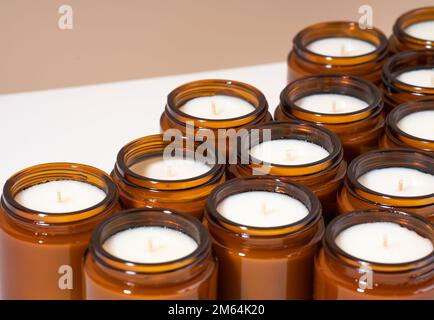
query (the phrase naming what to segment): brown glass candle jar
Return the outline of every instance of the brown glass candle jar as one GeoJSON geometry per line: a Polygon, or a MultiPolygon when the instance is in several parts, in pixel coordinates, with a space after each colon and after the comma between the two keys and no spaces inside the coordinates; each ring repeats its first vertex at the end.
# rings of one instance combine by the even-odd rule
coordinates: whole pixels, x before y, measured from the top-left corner
{"type": "MultiPolygon", "coordinates": [[[[401,105],[393,109],[388,115],[384,132],[379,143],[380,147],[384,148],[405,147],[409,147],[430,152],[434,152],[434,141],[420,138],[405,132],[398,127],[398,122],[407,115],[417,112],[430,110],[434,111],[434,99],[426,99],[424,100],[412,101],[401,105]]],[[[434,129],[434,122],[433,124],[433,131],[434,129]]]]}
{"type": "Polygon", "coordinates": [[[377,222],[391,222],[416,232],[420,235],[434,242],[434,235],[433,224],[419,216],[397,211],[391,211],[379,208],[354,212],[337,218],[330,223],[326,230],[322,248],[315,259],[315,270],[314,299],[323,300],[361,300],[384,299],[400,299],[404,300],[415,299],[434,300],[434,253],[416,261],[395,264],[379,263],[361,260],[345,252],[337,246],[335,240],[339,233],[348,228],[359,224],[377,222]]]}
{"type": "Polygon", "coordinates": [[[325,128],[311,124],[294,121],[290,122],[273,122],[252,127],[249,133],[250,137],[244,136],[243,138],[249,139],[250,145],[239,143],[237,154],[237,164],[229,164],[227,167],[228,178],[243,177],[255,175],[265,174],[277,177],[283,181],[294,181],[303,184],[312,190],[320,200],[323,208],[324,219],[327,221],[336,215],[336,195],[341,184],[345,176],[347,164],[343,158],[343,150],[339,139],[336,134],[325,128]],[[243,155],[250,155],[250,151],[245,148],[261,143],[265,135],[263,134],[264,130],[270,130],[271,134],[271,140],[280,139],[293,139],[302,140],[314,143],[321,146],[329,152],[329,156],[319,161],[302,165],[282,165],[270,163],[261,163],[261,161],[250,156],[248,163],[244,163],[243,159],[243,155]],[[258,130],[260,134],[254,135],[251,134],[252,130],[258,130]]]}
{"type": "Polygon", "coordinates": [[[364,154],[354,159],[348,167],[346,179],[338,195],[338,210],[341,215],[352,211],[370,208],[389,208],[417,214],[434,221],[434,193],[425,196],[407,197],[401,197],[382,194],[369,189],[358,182],[358,178],[367,172],[372,170],[390,167],[404,167],[414,169],[434,175],[434,157],[428,153],[421,151],[409,149],[392,148],[390,149],[382,149],[364,154]]]}
{"type": "Polygon", "coordinates": [[[69,163],[51,163],[34,166],[20,171],[7,180],[3,190],[0,209],[0,257],[1,295],[3,299],[82,299],[81,263],[84,252],[88,245],[92,231],[95,225],[119,209],[117,188],[108,175],[97,169],[86,165],[69,163]],[[94,206],[84,210],[66,213],[48,213],[31,210],[24,207],[15,200],[15,195],[22,190],[38,184],[55,180],[72,180],[89,183],[103,190],[107,195],[103,201],[94,206]]]}
{"type": "Polygon", "coordinates": [[[217,290],[217,263],[211,252],[211,243],[208,232],[200,222],[189,216],[162,209],[134,209],[123,211],[102,222],[94,231],[90,245],[84,260],[84,274],[85,298],[89,300],[151,299],[164,299],[168,300],[179,299],[193,300],[198,299],[215,299],[217,290]],[[133,228],[148,226],[170,228],[184,233],[193,238],[199,246],[190,254],[176,260],[158,263],[138,263],[124,260],[116,257],[107,252],[103,247],[104,242],[113,235],[121,231],[133,228]]]}
{"type": "Polygon", "coordinates": [[[396,77],[404,72],[420,69],[430,69],[434,68],[434,51],[422,50],[418,50],[416,51],[409,51],[397,53],[388,60],[383,67],[382,80],[382,88],[384,95],[385,107],[385,111],[389,112],[397,106],[406,102],[426,98],[434,98],[434,88],[414,86],[400,81],[396,77]]]}
{"type": "Polygon", "coordinates": [[[214,136],[219,150],[224,154],[228,154],[231,147],[229,139],[225,135],[219,139],[218,129],[230,130],[231,129],[238,131],[243,128],[247,128],[253,125],[273,120],[268,110],[268,104],[264,95],[256,88],[250,85],[238,81],[210,79],[190,82],[176,88],[168,95],[166,107],[160,119],[160,123],[161,131],[163,132],[169,129],[177,129],[181,131],[185,137],[187,134],[187,124],[194,125],[194,131],[191,132],[197,135],[208,135],[211,131],[214,136]],[[248,114],[237,118],[223,119],[214,120],[199,118],[182,112],[179,108],[191,99],[214,95],[223,95],[230,96],[242,99],[254,106],[255,110],[248,114]]]}
{"type": "Polygon", "coordinates": [[[214,251],[219,261],[219,281],[218,298],[223,299],[312,299],[312,277],[313,259],[324,231],[324,227],[319,201],[311,191],[295,182],[285,183],[275,178],[261,176],[236,179],[226,182],[213,190],[208,200],[206,208],[206,223],[213,239],[214,251]],[[302,202],[309,209],[309,214],[304,218],[292,224],[271,228],[242,225],[229,220],[221,215],[216,209],[219,203],[228,196],[247,191],[266,191],[286,194],[302,202]]]}
{"type": "Polygon", "coordinates": [[[386,36],[377,28],[362,30],[356,22],[341,22],[337,21],[316,24],[306,28],[299,32],[293,40],[293,48],[288,57],[288,83],[302,77],[318,74],[348,74],[362,77],[374,83],[379,83],[381,80],[381,68],[388,54],[388,45],[386,36]],[[343,57],[335,57],[318,54],[307,49],[308,44],[314,41],[332,37],[342,37],[353,38],[369,42],[377,48],[373,51],[364,55],[343,57]]]}
{"type": "Polygon", "coordinates": [[[383,101],[381,91],[371,83],[361,78],[352,76],[342,75],[318,75],[309,77],[298,79],[287,86],[282,92],[280,96],[280,103],[275,112],[274,117],[277,120],[290,120],[295,119],[312,123],[325,127],[336,133],[339,137],[343,145],[345,158],[349,162],[355,157],[367,151],[372,150],[378,147],[378,141],[384,124],[383,101]],[[307,110],[297,106],[296,102],[301,98],[315,94],[341,94],[357,98],[366,102],[368,106],[361,110],[349,113],[320,113],[307,110]]]}
{"type": "MultiPolygon", "coordinates": [[[[134,164],[146,159],[158,156],[162,156],[165,149],[172,141],[165,141],[163,135],[151,135],[130,142],[119,151],[116,164],[112,174],[113,178],[119,189],[121,203],[124,208],[133,208],[150,207],[148,208],[162,207],[178,211],[189,214],[199,219],[202,218],[205,202],[209,194],[213,188],[225,180],[225,166],[217,163],[217,161],[210,163],[211,169],[204,174],[192,178],[180,180],[160,180],[148,178],[132,171],[129,167],[134,164]]],[[[179,145],[183,157],[190,158],[194,158],[194,152],[187,147],[186,139],[183,138],[182,146],[179,145]]]]}
{"type": "Polygon", "coordinates": [[[406,28],[416,23],[420,23],[429,20],[434,20],[434,7],[426,7],[413,10],[405,13],[398,18],[395,23],[393,29],[393,34],[389,40],[389,48],[392,53],[395,53],[403,51],[427,49],[433,50],[433,41],[416,38],[405,32],[406,28]]]}

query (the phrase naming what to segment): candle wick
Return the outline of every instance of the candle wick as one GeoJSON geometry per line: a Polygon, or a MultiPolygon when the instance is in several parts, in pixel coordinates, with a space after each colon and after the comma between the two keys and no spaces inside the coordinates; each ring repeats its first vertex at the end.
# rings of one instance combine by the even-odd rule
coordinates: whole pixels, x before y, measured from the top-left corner
{"type": "Polygon", "coordinates": [[[62,195],[61,191],[57,191],[57,202],[61,203],[63,201],[62,196],[62,195]]]}
{"type": "Polygon", "coordinates": [[[341,54],[342,56],[346,56],[347,50],[345,44],[342,44],[341,47],[341,54]]]}
{"type": "Polygon", "coordinates": [[[163,244],[157,245],[155,243],[152,238],[148,238],[147,244],[148,242],[148,248],[149,252],[155,252],[159,250],[163,247],[165,246],[163,244]]]}
{"type": "Polygon", "coordinates": [[[218,115],[220,112],[218,110],[216,105],[214,101],[211,101],[211,106],[212,112],[214,115],[218,115]]]}
{"type": "Polygon", "coordinates": [[[333,100],[332,103],[332,110],[333,112],[337,112],[338,111],[337,104],[336,100],[333,100]]]}
{"type": "Polygon", "coordinates": [[[387,248],[388,246],[389,248],[389,244],[387,234],[384,234],[383,237],[383,247],[387,248]]]}
{"type": "Polygon", "coordinates": [[[272,209],[267,207],[267,203],[265,202],[263,202],[262,205],[261,210],[263,214],[268,214],[272,212],[273,211],[272,209]]]}
{"type": "Polygon", "coordinates": [[[289,160],[289,161],[294,159],[295,157],[294,153],[290,150],[288,148],[285,152],[286,159],[289,160]]]}
{"type": "Polygon", "coordinates": [[[398,191],[403,191],[404,189],[404,183],[403,179],[399,179],[398,186],[398,191]]]}
{"type": "Polygon", "coordinates": [[[167,168],[167,172],[170,177],[175,177],[177,174],[176,170],[173,170],[172,166],[168,166],[167,168]]]}
{"type": "Polygon", "coordinates": [[[148,247],[150,252],[154,252],[155,250],[152,239],[148,239],[148,247]]]}

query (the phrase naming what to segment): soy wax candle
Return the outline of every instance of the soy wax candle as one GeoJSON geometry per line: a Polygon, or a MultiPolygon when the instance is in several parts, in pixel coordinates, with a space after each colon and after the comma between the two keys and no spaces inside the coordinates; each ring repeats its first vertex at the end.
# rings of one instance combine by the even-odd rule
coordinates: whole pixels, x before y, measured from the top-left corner
{"type": "Polygon", "coordinates": [[[434,158],[431,154],[413,149],[390,148],[392,149],[382,149],[364,154],[356,158],[349,166],[344,184],[338,196],[338,209],[341,214],[365,208],[388,208],[400,210],[420,215],[434,221],[434,170],[433,166],[434,158]]]}
{"type": "Polygon", "coordinates": [[[269,175],[285,181],[296,181],[310,188],[319,198],[323,207],[323,213],[326,220],[332,219],[336,212],[336,194],[344,178],[347,165],[343,157],[342,146],[337,136],[329,130],[315,125],[296,121],[290,122],[273,122],[257,126],[251,128],[248,133],[242,136],[241,140],[250,141],[249,145],[240,143],[237,152],[237,164],[228,164],[227,169],[228,178],[243,177],[255,175],[269,175]],[[270,132],[270,140],[266,139],[266,132],[270,132]]]}
{"type": "Polygon", "coordinates": [[[434,99],[423,99],[425,100],[412,101],[401,105],[397,107],[388,115],[384,132],[380,141],[380,147],[386,148],[399,147],[409,147],[430,152],[434,152],[434,99]]]}
{"type": "Polygon", "coordinates": [[[381,134],[384,123],[383,102],[381,91],[371,83],[359,77],[344,75],[316,75],[299,79],[288,85],[282,92],[280,96],[280,103],[275,112],[274,116],[275,120],[299,120],[316,124],[331,130],[338,135],[342,143],[346,160],[350,161],[358,155],[378,147],[378,140],[381,134]]]}
{"type": "Polygon", "coordinates": [[[289,83],[299,78],[316,74],[346,74],[360,76],[371,82],[379,83],[381,78],[381,69],[384,62],[387,57],[388,49],[387,39],[381,31],[375,28],[362,30],[356,22],[346,22],[336,21],[316,24],[308,27],[299,32],[293,40],[293,47],[288,57],[288,81],[289,83]]]}
{"type": "Polygon", "coordinates": [[[224,129],[226,130],[233,129],[237,131],[243,128],[247,128],[253,125],[273,120],[268,110],[268,104],[263,94],[256,88],[248,84],[231,80],[210,80],[203,80],[187,83],[175,89],[168,95],[166,107],[160,119],[160,125],[162,133],[170,128],[179,130],[185,135],[187,135],[187,124],[194,125],[194,134],[201,134],[205,133],[212,134],[219,149],[222,154],[229,154],[230,145],[226,138],[219,140],[218,129],[224,129]]]}
{"type": "Polygon", "coordinates": [[[313,259],[324,231],[320,202],[308,188],[293,182],[286,183],[276,178],[262,176],[260,177],[247,177],[230,180],[214,189],[206,204],[206,223],[213,239],[213,249],[219,261],[218,299],[312,299],[312,275],[313,259]]]}
{"type": "Polygon", "coordinates": [[[206,199],[213,188],[225,180],[225,166],[218,163],[218,156],[214,154],[209,164],[205,161],[195,159],[195,153],[197,145],[193,145],[193,150],[189,150],[185,136],[176,148],[181,156],[164,157],[165,148],[169,146],[172,141],[165,141],[163,135],[150,135],[130,142],[119,151],[112,176],[119,189],[121,203],[124,208],[140,208],[144,207],[155,208],[162,207],[180,211],[201,219],[203,214],[203,210],[206,199]]]}
{"type": "Polygon", "coordinates": [[[421,217],[403,212],[378,208],[374,209],[357,211],[336,218],[327,226],[322,248],[315,259],[315,271],[314,298],[318,300],[364,300],[393,299],[404,300],[414,299],[434,300],[434,253],[433,249],[434,239],[434,233],[433,224],[421,217]]]}
{"type": "Polygon", "coordinates": [[[150,209],[140,208],[120,212],[100,224],[94,231],[90,245],[84,260],[84,274],[85,298],[89,300],[158,299],[172,300],[181,299],[185,300],[208,299],[215,299],[217,288],[217,263],[211,252],[211,242],[206,228],[196,219],[190,216],[164,209],[150,209]]]}
{"type": "Polygon", "coordinates": [[[389,40],[389,44],[390,50],[394,53],[402,51],[427,49],[431,50],[433,49],[434,35],[434,7],[426,7],[424,8],[419,8],[405,13],[398,18],[395,23],[393,29],[393,34],[389,40]]]}
{"type": "Polygon", "coordinates": [[[107,174],[95,168],[81,164],[67,163],[51,163],[34,166],[20,171],[7,180],[4,186],[0,209],[0,273],[1,295],[3,299],[82,299],[81,260],[90,238],[91,233],[96,224],[119,210],[118,193],[115,185],[107,174]]]}
{"type": "Polygon", "coordinates": [[[406,102],[423,99],[434,98],[434,51],[428,50],[416,50],[397,53],[386,62],[383,69],[382,80],[382,87],[384,95],[386,111],[389,112],[397,106],[406,102]]]}

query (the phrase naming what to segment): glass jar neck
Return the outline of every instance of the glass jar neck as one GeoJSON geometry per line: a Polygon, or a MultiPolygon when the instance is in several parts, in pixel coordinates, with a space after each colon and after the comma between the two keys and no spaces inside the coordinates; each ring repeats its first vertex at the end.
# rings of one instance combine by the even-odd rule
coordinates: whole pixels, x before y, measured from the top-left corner
{"type": "Polygon", "coordinates": [[[313,25],[304,29],[297,34],[293,41],[293,52],[298,56],[303,59],[313,63],[322,65],[345,66],[359,65],[382,60],[386,57],[387,53],[388,44],[386,36],[379,30],[375,28],[362,30],[356,22],[340,21],[326,22],[313,25]],[[339,57],[328,56],[315,53],[307,49],[308,44],[314,41],[332,37],[344,37],[353,38],[368,42],[374,45],[376,49],[369,53],[357,56],[339,57]]]}
{"type": "Polygon", "coordinates": [[[52,231],[66,232],[70,232],[73,226],[76,233],[80,230],[86,230],[93,227],[95,218],[102,216],[110,212],[117,206],[118,200],[118,192],[116,186],[108,175],[102,171],[93,167],[81,164],[69,163],[48,163],[27,168],[15,174],[7,180],[4,186],[1,204],[4,209],[7,216],[22,227],[27,229],[40,228],[48,228],[52,231]],[[32,186],[39,184],[59,180],[72,180],[87,183],[95,186],[101,189],[106,193],[106,197],[99,203],[91,207],[79,211],[64,213],[47,213],[29,209],[21,205],[15,200],[15,196],[21,191],[32,186]]]}
{"type": "Polygon", "coordinates": [[[434,7],[429,7],[425,8],[421,8],[410,11],[400,16],[396,21],[393,27],[393,33],[396,38],[402,43],[407,45],[412,48],[423,49],[433,49],[433,41],[416,38],[405,32],[406,29],[413,24],[431,20],[433,20],[434,14],[434,7]]]}
{"type": "Polygon", "coordinates": [[[397,78],[401,73],[419,69],[434,69],[434,51],[422,50],[411,51],[401,52],[396,54],[386,61],[383,67],[382,80],[386,90],[389,92],[404,92],[415,96],[434,95],[434,88],[414,86],[400,81],[397,78]]]}
{"type": "Polygon", "coordinates": [[[283,112],[298,119],[317,123],[334,124],[359,122],[367,118],[377,116],[382,112],[383,106],[382,94],[376,86],[365,80],[359,77],[344,75],[318,75],[299,79],[291,83],[281,92],[280,101],[283,112]],[[295,103],[300,99],[315,94],[338,94],[351,96],[364,101],[369,105],[366,108],[349,113],[335,114],[329,114],[310,111],[300,107],[295,103]]]}
{"type": "Polygon", "coordinates": [[[191,82],[178,87],[171,92],[168,96],[165,111],[166,115],[174,122],[179,124],[180,126],[184,126],[188,123],[192,123],[197,128],[219,129],[240,127],[254,122],[267,116],[268,108],[268,104],[264,95],[256,88],[250,85],[241,82],[230,80],[226,80],[210,79],[191,82]],[[236,118],[224,119],[205,119],[192,116],[181,111],[180,108],[188,101],[195,98],[213,95],[223,95],[236,97],[245,100],[254,106],[255,110],[248,114],[236,118]]]}
{"type": "Polygon", "coordinates": [[[195,277],[206,268],[205,261],[211,257],[211,244],[207,230],[197,219],[189,216],[163,209],[144,209],[140,208],[130,210],[122,211],[117,214],[102,222],[94,231],[89,248],[89,252],[98,268],[110,276],[121,281],[130,281],[134,283],[149,286],[157,286],[161,287],[164,284],[186,281],[195,277]],[[115,234],[124,230],[138,227],[161,227],[173,229],[184,233],[194,239],[198,246],[192,253],[177,260],[158,263],[140,263],[124,260],[114,256],[103,249],[103,245],[106,240],[115,234]]]}
{"type": "Polygon", "coordinates": [[[413,101],[403,104],[393,109],[388,116],[386,120],[386,134],[393,140],[391,141],[397,140],[399,144],[413,147],[419,149],[429,151],[434,151],[434,141],[422,139],[415,136],[409,134],[400,129],[398,126],[399,121],[406,116],[413,113],[430,110],[434,112],[434,101],[431,99],[421,100],[413,101]]]}
{"type": "Polygon", "coordinates": [[[319,233],[322,233],[322,225],[321,206],[317,197],[307,188],[295,182],[284,182],[275,178],[262,176],[260,177],[248,177],[232,179],[214,189],[210,195],[206,204],[205,213],[210,232],[216,238],[222,241],[233,240],[239,242],[248,247],[253,246],[259,248],[290,246],[304,244],[313,238],[318,232],[315,226],[319,228],[319,233]],[[304,218],[294,223],[288,225],[275,227],[255,227],[241,224],[231,221],[220,214],[217,210],[218,205],[223,199],[236,194],[251,191],[261,191],[276,192],[287,195],[298,200],[304,204],[310,213],[304,218]]]}
{"type": "Polygon", "coordinates": [[[250,129],[247,134],[241,135],[237,148],[237,165],[243,170],[249,171],[256,175],[265,174],[277,176],[302,176],[314,174],[333,169],[339,165],[343,158],[343,150],[339,139],[334,133],[327,129],[310,124],[297,121],[277,121],[255,126],[250,129]],[[266,141],[269,137],[271,140],[286,139],[292,139],[305,141],[313,143],[322,147],[330,153],[327,157],[316,162],[298,165],[284,165],[264,162],[250,155],[250,149],[254,146],[266,141]]]}
{"type": "Polygon", "coordinates": [[[434,175],[433,157],[422,151],[402,148],[393,148],[374,151],[361,155],[352,161],[348,168],[345,184],[346,188],[354,197],[377,204],[395,207],[414,207],[425,206],[434,204],[434,194],[411,197],[401,197],[383,194],[371,190],[362,185],[358,180],[362,175],[372,170],[393,167],[402,167],[414,169],[434,175]]]}
{"type": "Polygon", "coordinates": [[[414,281],[416,276],[423,277],[432,273],[434,260],[434,252],[427,256],[415,261],[395,264],[390,264],[380,263],[362,260],[347,253],[337,246],[335,239],[344,230],[359,224],[377,222],[389,222],[396,223],[419,234],[421,236],[428,239],[434,243],[434,233],[433,226],[429,221],[422,217],[398,211],[383,209],[366,209],[339,216],[332,221],[328,226],[323,241],[323,246],[326,256],[332,259],[338,266],[353,269],[357,275],[357,270],[369,268],[373,273],[375,279],[394,282],[399,281],[406,283],[410,277],[414,281]],[[388,279],[387,275],[394,275],[388,279]]]}
{"type": "MultiPolygon", "coordinates": [[[[224,174],[225,166],[217,163],[222,159],[226,159],[222,156],[218,156],[217,152],[205,156],[211,161],[208,163],[211,167],[209,171],[201,175],[187,179],[177,180],[161,180],[149,178],[138,174],[131,170],[130,166],[136,163],[149,158],[159,156],[163,156],[165,149],[173,142],[165,140],[162,134],[148,136],[132,141],[121,149],[118,154],[116,164],[114,170],[115,175],[121,178],[124,183],[140,188],[144,188],[158,190],[183,190],[214,183],[219,180],[224,174]]],[[[175,146],[177,151],[181,154],[183,158],[190,159],[195,159],[195,152],[198,146],[193,143],[191,147],[186,137],[179,137],[181,138],[175,146]]]]}

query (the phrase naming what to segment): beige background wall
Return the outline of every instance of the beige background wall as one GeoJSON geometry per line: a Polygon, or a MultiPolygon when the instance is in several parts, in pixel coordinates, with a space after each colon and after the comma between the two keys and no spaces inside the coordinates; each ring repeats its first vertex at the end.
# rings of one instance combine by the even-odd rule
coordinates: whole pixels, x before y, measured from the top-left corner
{"type": "Polygon", "coordinates": [[[291,46],[291,39],[298,30],[312,23],[328,20],[358,20],[358,7],[363,4],[370,4],[374,10],[374,24],[386,33],[390,34],[393,22],[402,13],[412,8],[433,5],[433,0],[296,0],[121,0],[0,0],[0,93],[5,93],[156,76],[273,62],[284,60],[291,46]],[[62,30],[58,28],[58,8],[63,4],[72,5],[74,16],[74,30],[62,30]]]}

